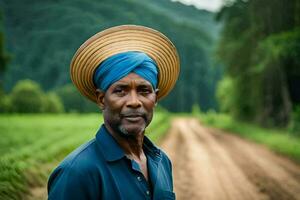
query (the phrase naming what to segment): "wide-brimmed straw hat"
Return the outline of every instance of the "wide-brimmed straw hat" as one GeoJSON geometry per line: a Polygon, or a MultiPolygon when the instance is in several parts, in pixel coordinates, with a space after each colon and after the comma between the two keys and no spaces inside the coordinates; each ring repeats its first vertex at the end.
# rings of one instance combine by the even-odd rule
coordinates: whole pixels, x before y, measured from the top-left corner
{"type": "Polygon", "coordinates": [[[95,70],[103,60],[111,56],[116,54],[128,51],[138,51],[146,53],[149,56],[157,63],[159,72],[158,79],[158,99],[165,97],[170,92],[174,86],[178,77],[180,69],[179,57],[175,47],[167,37],[161,33],[153,29],[147,27],[134,25],[122,25],[109,28],[94,35],[81,45],[75,54],[71,62],[70,69],[71,78],[74,84],[83,95],[96,103],[96,87],[93,81],[93,77],[95,70]]]}

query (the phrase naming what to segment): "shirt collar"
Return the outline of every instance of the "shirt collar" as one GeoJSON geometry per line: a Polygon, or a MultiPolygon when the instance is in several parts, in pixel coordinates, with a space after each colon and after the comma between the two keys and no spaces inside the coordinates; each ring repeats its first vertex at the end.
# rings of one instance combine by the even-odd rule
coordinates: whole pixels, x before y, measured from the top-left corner
{"type": "MultiPolygon", "coordinates": [[[[100,128],[96,135],[96,141],[100,144],[101,148],[101,149],[106,160],[111,162],[114,161],[118,160],[124,157],[125,157],[125,155],[124,151],[110,133],[109,133],[104,124],[100,127],[100,128]]],[[[153,158],[154,160],[159,161],[161,157],[161,151],[151,142],[149,138],[145,136],[144,138],[143,147],[144,151],[145,149],[145,154],[147,154],[153,158]]]]}
{"type": "Polygon", "coordinates": [[[143,147],[143,148],[145,152],[145,154],[147,154],[151,156],[154,160],[159,161],[161,157],[161,153],[160,149],[155,146],[147,136],[144,136],[143,147]]]}
{"type": "Polygon", "coordinates": [[[96,139],[97,141],[100,145],[104,156],[107,161],[115,161],[120,159],[124,157],[125,155],[124,151],[123,150],[116,141],[103,124],[99,130],[96,135],[96,139]]]}

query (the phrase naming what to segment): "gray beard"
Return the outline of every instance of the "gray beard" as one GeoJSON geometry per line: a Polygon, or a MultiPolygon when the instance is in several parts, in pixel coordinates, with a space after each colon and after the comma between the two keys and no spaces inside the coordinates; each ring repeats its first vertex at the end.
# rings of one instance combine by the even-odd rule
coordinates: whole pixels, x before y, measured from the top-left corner
{"type": "MultiPolygon", "coordinates": [[[[121,136],[126,137],[134,136],[136,134],[132,134],[127,131],[121,124],[118,128],[119,132],[121,136]]],[[[139,133],[144,132],[146,127],[144,126],[142,127],[141,128],[139,132],[138,130],[139,133]]]]}

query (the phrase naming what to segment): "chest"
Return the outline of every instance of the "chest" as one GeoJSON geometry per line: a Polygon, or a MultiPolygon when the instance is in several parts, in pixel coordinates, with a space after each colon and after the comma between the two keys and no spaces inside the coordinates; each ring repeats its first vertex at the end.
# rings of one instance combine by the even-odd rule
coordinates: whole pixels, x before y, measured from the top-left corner
{"type": "Polygon", "coordinates": [[[162,163],[157,163],[149,161],[144,163],[138,163],[131,160],[125,160],[125,159],[117,162],[109,163],[104,171],[102,168],[101,176],[102,180],[101,189],[102,199],[133,199],[137,200],[141,199],[152,199],[156,200],[161,199],[175,199],[175,194],[171,191],[173,190],[171,173],[169,169],[162,163]]]}
{"type": "Polygon", "coordinates": [[[147,160],[145,158],[144,160],[138,161],[135,160],[130,162],[135,162],[137,163],[139,168],[141,169],[137,171],[140,171],[148,183],[149,183],[149,174],[148,176],[149,172],[148,174],[147,160]]]}

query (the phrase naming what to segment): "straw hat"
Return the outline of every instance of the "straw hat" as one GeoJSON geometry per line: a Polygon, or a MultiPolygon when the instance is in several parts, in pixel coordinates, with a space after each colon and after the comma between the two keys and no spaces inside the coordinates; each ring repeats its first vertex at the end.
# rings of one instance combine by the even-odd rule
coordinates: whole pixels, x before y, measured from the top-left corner
{"type": "Polygon", "coordinates": [[[122,52],[131,51],[139,51],[145,53],[157,62],[159,72],[158,79],[158,87],[159,91],[158,95],[158,99],[165,97],[170,92],[174,86],[178,77],[180,69],[179,62],[179,57],[175,47],[169,39],[161,33],[153,29],[147,27],[134,25],[122,25],[106,29],[96,34],[82,44],[75,54],[71,62],[70,69],[71,78],[74,84],[83,95],[96,103],[96,87],[93,82],[93,77],[95,69],[97,68],[102,61],[111,56],[122,52]]]}

